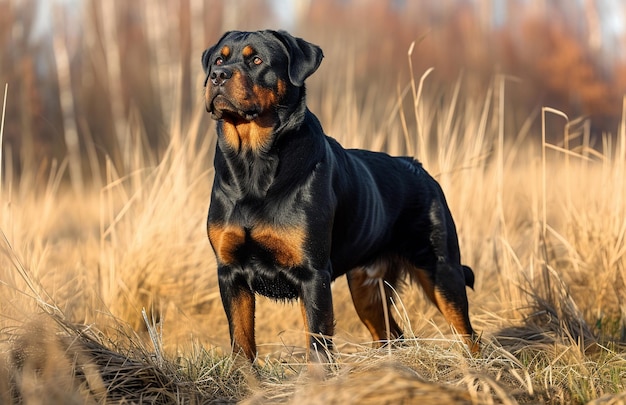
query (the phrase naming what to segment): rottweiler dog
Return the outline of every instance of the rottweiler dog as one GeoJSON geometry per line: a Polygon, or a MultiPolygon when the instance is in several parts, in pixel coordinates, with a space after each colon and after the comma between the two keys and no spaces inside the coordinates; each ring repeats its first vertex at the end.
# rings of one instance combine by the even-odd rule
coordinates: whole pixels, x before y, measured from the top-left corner
{"type": "Polygon", "coordinates": [[[207,223],[208,237],[217,259],[219,289],[228,322],[233,351],[254,360],[257,355],[255,337],[255,293],[279,300],[300,300],[307,335],[309,360],[325,361],[332,346],[334,323],[331,282],[345,273],[358,316],[379,344],[402,336],[402,331],[390,312],[392,287],[398,288],[407,277],[421,284],[426,294],[448,321],[476,352],[477,344],[468,314],[467,286],[473,288],[474,274],[470,268],[461,264],[456,228],[441,188],[416,159],[409,157],[392,157],[384,153],[344,148],[334,139],[325,134],[317,117],[306,108],[304,80],[316,71],[324,55],[319,47],[282,31],[265,30],[254,32],[229,31],[201,56],[205,74],[205,108],[217,122],[217,142],[214,163],[215,172],[207,223]],[[386,292],[382,295],[378,280],[384,280],[386,292]]]}

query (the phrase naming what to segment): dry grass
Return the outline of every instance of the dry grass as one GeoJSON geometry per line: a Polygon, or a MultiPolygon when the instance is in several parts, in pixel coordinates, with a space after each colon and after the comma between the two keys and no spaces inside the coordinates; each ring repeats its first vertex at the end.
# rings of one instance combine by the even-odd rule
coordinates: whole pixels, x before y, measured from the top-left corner
{"type": "Polygon", "coordinates": [[[567,119],[546,108],[538,119],[564,129],[563,134],[542,134],[525,125],[512,133],[505,112],[516,107],[505,102],[507,79],[499,77],[483,94],[464,92],[462,80],[444,89],[426,74],[399,88],[395,96],[357,100],[356,89],[318,80],[315,85],[327,91],[309,96],[328,133],[346,145],[417,156],[443,185],[457,223],[463,258],[476,272],[476,292],[469,292],[470,312],[475,328],[484,334],[481,355],[472,357],[417,288],[409,286],[394,299],[396,314],[409,336],[389,349],[371,350],[368,334],[353,310],[345,280],[338,280],[333,287],[337,328],[337,358],[323,381],[309,374],[303,361],[304,343],[299,307],[261,299],[257,309],[257,341],[262,344],[256,369],[229,357],[228,331],[217,289],[215,265],[204,227],[212,176],[211,166],[215,137],[198,98],[190,119],[183,121],[180,109],[172,108],[166,149],[157,153],[149,146],[140,122],[124,122],[123,167],[105,161],[102,184],[80,183],[71,187],[62,180],[71,167],[98,166],[87,157],[73,155],[54,165],[44,188],[36,186],[39,173],[3,174],[0,201],[0,321],[2,345],[0,364],[0,400],[4,403],[216,403],[242,401],[251,403],[414,403],[418,401],[445,403],[621,403],[626,391],[626,153],[626,122],[618,134],[608,135],[592,146],[586,122],[567,119]],[[563,139],[550,145],[545,139],[563,139]]]}

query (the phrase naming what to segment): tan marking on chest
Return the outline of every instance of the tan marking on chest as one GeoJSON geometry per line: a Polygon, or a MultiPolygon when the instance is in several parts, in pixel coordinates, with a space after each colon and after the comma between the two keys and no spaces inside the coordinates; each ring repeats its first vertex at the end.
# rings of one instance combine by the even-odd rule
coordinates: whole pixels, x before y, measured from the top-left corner
{"type": "MultiPolygon", "coordinates": [[[[282,267],[296,267],[303,264],[305,256],[304,247],[306,239],[306,230],[302,227],[279,227],[267,225],[257,225],[250,232],[250,238],[263,248],[270,252],[277,264],[282,267]]],[[[224,264],[229,265],[236,262],[235,251],[246,242],[246,233],[243,227],[234,225],[208,224],[208,237],[219,261],[224,264]]]]}
{"type": "Polygon", "coordinates": [[[239,226],[227,225],[209,224],[207,231],[210,242],[214,250],[218,260],[222,263],[227,264],[232,264],[236,261],[235,254],[236,249],[245,242],[245,232],[243,228],[239,226]]]}
{"type": "Polygon", "coordinates": [[[251,234],[252,239],[270,252],[274,257],[277,264],[283,267],[296,267],[302,265],[305,257],[304,246],[306,238],[306,230],[302,227],[278,227],[266,225],[261,225],[252,229],[251,234]]]}

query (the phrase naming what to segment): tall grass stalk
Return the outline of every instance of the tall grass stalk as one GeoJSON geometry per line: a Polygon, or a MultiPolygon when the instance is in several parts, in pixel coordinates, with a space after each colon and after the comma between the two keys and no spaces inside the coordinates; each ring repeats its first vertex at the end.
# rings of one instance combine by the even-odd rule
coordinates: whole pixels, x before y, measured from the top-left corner
{"type": "MultiPolygon", "coordinates": [[[[107,85],[109,92],[111,110],[113,119],[114,137],[117,141],[117,145],[121,148],[125,144],[124,139],[127,134],[125,131],[127,124],[126,117],[123,111],[124,101],[122,97],[122,87],[120,60],[121,56],[117,31],[117,23],[115,6],[113,2],[96,2],[92,4],[97,10],[96,16],[98,16],[102,25],[104,34],[99,38],[103,43],[107,85]]],[[[124,148],[118,152],[129,152],[124,148]]]]}
{"type": "Polygon", "coordinates": [[[4,129],[6,111],[6,107],[8,92],[8,83],[5,84],[4,92],[2,108],[2,115],[0,123],[0,198],[3,197],[2,191],[3,187],[3,181],[4,179],[2,175],[3,173],[3,155],[2,151],[5,149],[3,147],[4,129]]]}
{"type": "Polygon", "coordinates": [[[54,12],[56,25],[60,34],[54,36],[53,44],[57,75],[58,79],[60,103],[63,116],[63,131],[68,154],[69,167],[71,183],[77,195],[82,195],[84,182],[83,179],[83,159],[81,158],[80,145],[75,115],[75,105],[73,92],[71,84],[70,62],[67,47],[67,38],[65,37],[66,27],[66,22],[61,10],[60,6],[56,6],[54,12]]]}

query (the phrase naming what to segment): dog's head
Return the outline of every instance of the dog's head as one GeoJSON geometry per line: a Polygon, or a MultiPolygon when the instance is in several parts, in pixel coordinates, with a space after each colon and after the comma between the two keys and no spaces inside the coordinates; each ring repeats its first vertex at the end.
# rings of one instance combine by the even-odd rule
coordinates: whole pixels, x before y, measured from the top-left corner
{"type": "Polygon", "coordinates": [[[295,38],[286,32],[266,30],[254,32],[231,31],[226,33],[215,45],[205,50],[202,56],[202,64],[206,74],[205,85],[205,99],[206,109],[214,119],[227,121],[233,124],[262,120],[266,123],[277,119],[277,107],[289,102],[286,97],[294,93],[294,89],[303,87],[305,79],[315,71],[321,62],[323,55],[320,48],[299,38],[295,38]]]}

